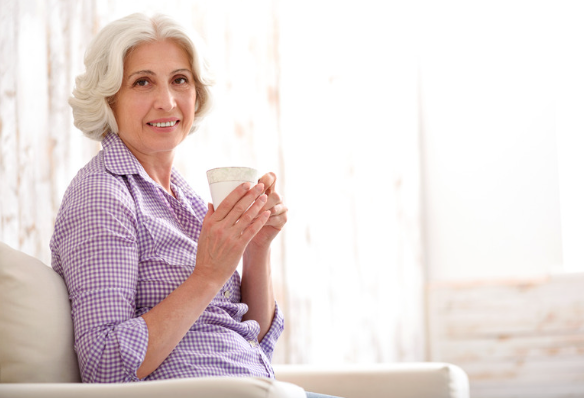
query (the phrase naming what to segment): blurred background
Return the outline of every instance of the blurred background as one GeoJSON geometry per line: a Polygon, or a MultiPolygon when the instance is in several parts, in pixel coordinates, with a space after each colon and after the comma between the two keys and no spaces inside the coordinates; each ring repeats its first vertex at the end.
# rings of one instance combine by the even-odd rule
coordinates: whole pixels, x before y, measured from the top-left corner
{"type": "Polygon", "coordinates": [[[175,165],[201,196],[211,201],[204,171],[217,166],[246,165],[278,174],[278,187],[291,211],[288,224],[274,246],[273,270],[279,302],[286,315],[286,330],[279,342],[274,361],[280,363],[352,363],[445,361],[460,365],[470,376],[472,397],[584,397],[584,144],[584,4],[579,1],[458,1],[190,0],[140,1],[87,0],[0,0],[0,240],[50,264],[49,240],[62,195],[75,174],[101,147],[74,128],[67,100],[82,68],[84,51],[94,34],[107,23],[134,12],[166,13],[202,37],[216,80],[214,110],[201,129],[182,144],[175,165]]]}

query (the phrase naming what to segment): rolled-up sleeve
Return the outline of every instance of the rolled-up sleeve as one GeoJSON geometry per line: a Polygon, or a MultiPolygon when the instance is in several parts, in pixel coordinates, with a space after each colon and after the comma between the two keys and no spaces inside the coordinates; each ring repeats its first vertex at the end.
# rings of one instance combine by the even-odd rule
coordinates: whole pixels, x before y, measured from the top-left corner
{"type": "Polygon", "coordinates": [[[277,341],[284,329],[284,316],[277,303],[276,304],[275,311],[271,326],[267,333],[263,337],[260,343],[260,346],[264,353],[268,358],[271,362],[275,346],[277,341]]]}
{"type": "Polygon", "coordinates": [[[138,381],[136,373],[144,358],[148,342],[148,331],[144,320],[136,315],[135,300],[138,277],[139,256],[137,242],[135,205],[122,181],[113,176],[104,174],[87,174],[68,190],[63,200],[63,204],[56,221],[51,247],[53,254],[53,266],[64,278],[69,290],[75,335],[75,345],[83,382],[119,382],[138,381]]]}

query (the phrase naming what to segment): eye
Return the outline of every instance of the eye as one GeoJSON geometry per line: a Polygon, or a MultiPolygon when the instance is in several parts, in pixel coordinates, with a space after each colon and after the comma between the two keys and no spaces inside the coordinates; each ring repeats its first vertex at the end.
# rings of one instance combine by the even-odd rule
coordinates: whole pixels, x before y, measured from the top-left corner
{"type": "Polygon", "coordinates": [[[182,76],[174,79],[174,83],[177,84],[181,85],[187,83],[188,81],[186,77],[182,77],[182,76]]]}
{"type": "Polygon", "coordinates": [[[150,82],[146,79],[138,79],[134,82],[133,86],[137,86],[144,87],[150,84],[150,82]]]}

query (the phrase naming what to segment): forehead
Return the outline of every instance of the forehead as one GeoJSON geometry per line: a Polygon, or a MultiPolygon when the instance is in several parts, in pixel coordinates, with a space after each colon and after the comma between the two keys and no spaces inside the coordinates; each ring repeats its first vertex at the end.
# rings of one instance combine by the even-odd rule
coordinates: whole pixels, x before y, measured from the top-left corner
{"type": "Polygon", "coordinates": [[[179,44],[172,40],[165,40],[161,41],[147,42],[138,45],[131,50],[127,55],[124,61],[124,75],[129,75],[137,71],[144,70],[148,70],[157,74],[166,74],[178,69],[187,69],[192,72],[190,61],[188,54],[179,44]]]}

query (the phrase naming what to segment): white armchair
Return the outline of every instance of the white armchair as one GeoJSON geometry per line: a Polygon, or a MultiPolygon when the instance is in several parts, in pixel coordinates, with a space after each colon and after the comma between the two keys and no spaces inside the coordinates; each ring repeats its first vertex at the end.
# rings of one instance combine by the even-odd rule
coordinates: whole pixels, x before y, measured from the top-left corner
{"type": "Polygon", "coordinates": [[[80,382],[77,360],[73,348],[73,330],[67,291],[62,279],[42,262],[0,242],[0,397],[53,397],[57,398],[98,397],[138,397],[143,398],[167,396],[173,397],[256,398],[305,398],[304,390],[352,398],[362,397],[373,398],[389,397],[412,398],[469,398],[468,378],[465,373],[455,365],[440,363],[410,363],[360,366],[320,367],[297,365],[280,365],[275,367],[277,381],[260,378],[217,377],[182,379],[120,384],[85,384],[80,382]]]}

